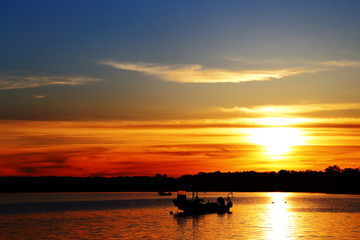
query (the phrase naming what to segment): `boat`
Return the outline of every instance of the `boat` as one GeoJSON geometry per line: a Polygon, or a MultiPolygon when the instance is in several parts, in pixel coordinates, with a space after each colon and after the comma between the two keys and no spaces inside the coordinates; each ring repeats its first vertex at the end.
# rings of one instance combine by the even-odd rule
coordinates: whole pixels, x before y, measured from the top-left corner
{"type": "Polygon", "coordinates": [[[193,192],[191,199],[188,199],[185,191],[178,191],[177,198],[172,200],[174,204],[179,210],[183,211],[180,213],[192,215],[211,213],[220,213],[218,214],[227,213],[231,213],[230,209],[233,205],[231,199],[233,195],[232,193],[227,194],[226,203],[223,197],[218,197],[216,202],[212,202],[206,201],[198,196],[198,192],[193,192]]]}
{"type": "Polygon", "coordinates": [[[160,196],[170,196],[173,194],[171,192],[167,192],[159,191],[158,194],[160,196]]]}

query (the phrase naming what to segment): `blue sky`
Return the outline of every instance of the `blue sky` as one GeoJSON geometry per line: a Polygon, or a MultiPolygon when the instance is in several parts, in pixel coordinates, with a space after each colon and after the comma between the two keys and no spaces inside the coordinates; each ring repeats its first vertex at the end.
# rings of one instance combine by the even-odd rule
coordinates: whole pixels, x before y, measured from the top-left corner
{"type": "Polygon", "coordinates": [[[278,104],[331,103],[359,103],[360,30],[357,24],[360,20],[360,2],[351,0],[343,1],[125,1],[15,1],[1,1],[0,15],[2,34],[0,41],[0,99],[8,103],[0,108],[0,117],[7,119],[27,119],[86,118],[144,119],[149,118],[182,118],[191,112],[204,112],[217,107],[231,108],[278,104]],[[28,108],[37,109],[29,114],[28,108]],[[18,109],[15,114],[8,109],[18,109]]]}

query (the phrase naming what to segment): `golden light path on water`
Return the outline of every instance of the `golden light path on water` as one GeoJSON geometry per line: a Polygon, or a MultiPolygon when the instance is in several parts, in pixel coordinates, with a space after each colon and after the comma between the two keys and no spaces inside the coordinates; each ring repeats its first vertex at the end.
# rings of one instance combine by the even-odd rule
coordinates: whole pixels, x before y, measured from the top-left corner
{"type": "Polygon", "coordinates": [[[268,206],[267,219],[269,227],[267,233],[267,239],[277,239],[275,240],[289,239],[290,231],[292,228],[292,222],[289,217],[290,213],[288,210],[288,205],[286,199],[289,193],[283,192],[270,192],[268,194],[271,199],[272,203],[268,206]]]}

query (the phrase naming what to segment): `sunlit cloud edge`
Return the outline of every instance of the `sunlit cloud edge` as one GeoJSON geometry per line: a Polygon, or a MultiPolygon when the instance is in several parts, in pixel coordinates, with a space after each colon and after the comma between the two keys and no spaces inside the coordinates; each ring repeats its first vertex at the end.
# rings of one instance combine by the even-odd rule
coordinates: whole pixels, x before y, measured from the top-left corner
{"type": "Polygon", "coordinates": [[[241,107],[237,106],[230,108],[216,108],[220,111],[225,112],[234,112],[253,113],[262,114],[266,113],[277,114],[286,114],[303,113],[318,112],[325,111],[348,110],[355,110],[360,109],[360,103],[314,103],[294,105],[265,105],[249,107],[241,107]]]}
{"type": "Polygon", "coordinates": [[[280,79],[285,77],[307,73],[312,73],[324,70],[326,69],[319,68],[299,67],[274,69],[240,70],[236,71],[219,68],[206,68],[201,65],[195,64],[184,64],[164,65],[153,63],[138,62],[138,63],[107,61],[102,61],[98,64],[109,66],[116,69],[139,72],[150,75],[156,76],[166,81],[169,81],[183,83],[235,83],[255,81],[267,81],[275,79],[280,79]]]}
{"type": "MultiPolygon", "coordinates": [[[[356,67],[360,66],[360,61],[336,60],[318,62],[306,61],[302,61],[292,64],[298,66],[285,68],[284,67],[269,69],[262,68],[256,69],[252,69],[232,70],[220,68],[206,68],[199,64],[175,64],[169,65],[145,62],[121,62],[110,60],[106,61],[100,61],[99,64],[109,66],[115,69],[140,72],[144,74],[156,76],[163,80],[167,81],[183,83],[237,83],[255,81],[267,81],[277,79],[281,79],[290,76],[299,75],[309,73],[314,73],[322,71],[331,71],[340,67],[356,67]]],[[[278,59],[256,60],[234,57],[223,57],[226,59],[252,65],[267,64],[274,65],[284,64],[285,62],[278,59]]]]}
{"type": "Polygon", "coordinates": [[[344,128],[360,128],[360,118],[308,118],[286,117],[270,117],[244,118],[212,119],[173,120],[132,121],[109,120],[69,121],[47,121],[25,120],[0,120],[0,127],[17,128],[30,128],[34,126],[41,126],[45,128],[70,129],[93,129],[91,130],[112,129],[116,130],[123,129],[127,129],[133,131],[142,131],[146,129],[162,130],[166,131],[169,129],[181,131],[184,129],[197,129],[216,128],[220,129],[233,128],[252,128],[257,127],[280,126],[307,127],[312,128],[321,127],[344,128]]]}

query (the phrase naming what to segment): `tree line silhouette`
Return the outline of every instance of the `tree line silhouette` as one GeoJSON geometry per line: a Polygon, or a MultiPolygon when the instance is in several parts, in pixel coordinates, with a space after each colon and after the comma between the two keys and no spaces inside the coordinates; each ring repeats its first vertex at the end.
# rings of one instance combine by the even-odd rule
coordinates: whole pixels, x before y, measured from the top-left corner
{"type": "Polygon", "coordinates": [[[194,175],[184,175],[177,178],[169,177],[165,174],[158,174],[153,177],[144,176],[128,177],[130,176],[108,177],[4,177],[0,177],[0,192],[92,192],[127,191],[131,192],[140,191],[176,191],[180,190],[193,191],[203,191],[208,192],[212,191],[241,192],[285,191],[290,192],[312,192],[335,193],[345,193],[360,194],[360,168],[348,168],[342,169],[335,165],[327,167],[324,171],[305,170],[305,171],[281,170],[277,172],[258,172],[254,171],[232,172],[200,172],[194,175]]]}

